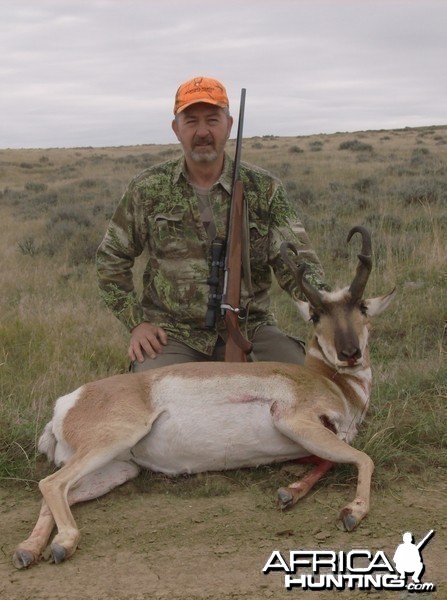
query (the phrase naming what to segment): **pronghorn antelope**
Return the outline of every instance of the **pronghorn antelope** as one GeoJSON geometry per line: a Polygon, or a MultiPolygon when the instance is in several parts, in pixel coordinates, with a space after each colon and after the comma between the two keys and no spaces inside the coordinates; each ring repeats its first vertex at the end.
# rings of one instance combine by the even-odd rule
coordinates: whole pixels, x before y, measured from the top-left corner
{"type": "Polygon", "coordinates": [[[371,384],[371,372],[367,345],[369,317],[380,313],[389,305],[394,293],[364,301],[363,294],[371,268],[371,242],[368,230],[356,226],[349,233],[348,242],[356,231],[362,235],[362,247],[356,274],[350,286],[334,292],[320,292],[307,282],[302,266],[297,269],[288,252],[297,250],[286,241],[281,248],[282,257],[295,274],[307,302],[297,301],[299,311],[304,318],[313,322],[314,330],[304,366],[271,362],[231,363],[191,363],[134,374],[119,375],[87,384],[57,400],[52,420],[47,424],[39,441],[39,449],[62,468],[39,482],[43,500],[38,520],[29,538],[17,546],[13,561],[17,568],[28,567],[39,560],[56,525],[57,533],[51,545],[51,560],[58,564],[75,552],[80,535],[69,506],[81,501],[96,498],[137,475],[141,467],[169,474],[191,473],[247,467],[301,458],[317,465],[305,478],[278,491],[279,505],[283,508],[295,504],[334,463],[354,463],[359,470],[355,499],[341,510],[340,517],[346,530],[354,529],[368,512],[373,462],[367,455],[349,446],[367,409],[371,384]]]}

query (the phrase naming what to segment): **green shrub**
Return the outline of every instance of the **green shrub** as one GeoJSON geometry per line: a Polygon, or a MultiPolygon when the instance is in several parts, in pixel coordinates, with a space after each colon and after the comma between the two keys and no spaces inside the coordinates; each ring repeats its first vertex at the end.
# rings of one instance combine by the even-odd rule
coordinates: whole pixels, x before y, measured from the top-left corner
{"type": "Polygon", "coordinates": [[[68,244],[68,263],[72,266],[77,266],[86,263],[94,263],[97,249],[101,241],[101,236],[94,236],[91,231],[84,228],[77,231],[71,238],[68,244]]]}
{"type": "Polygon", "coordinates": [[[352,188],[362,193],[365,193],[373,191],[377,188],[377,182],[375,178],[371,177],[365,177],[357,180],[352,184],[352,188]]]}
{"type": "Polygon", "coordinates": [[[291,153],[295,153],[300,154],[298,153],[303,153],[304,151],[303,149],[296,145],[289,147],[289,152],[291,153]]]}
{"type": "Polygon", "coordinates": [[[47,184],[43,183],[30,182],[25,184],[25,189],[29,191],[32,191],[37,193],[46,191],[48,188],[47,184]]]}
{"type": "Polygon", "coordinates": [[[31,236],[26,238],[22,241],[17,243],[22,254],[26,256],[35,256],[40,251],[36,245],[35,238],[31,236]]]}
{"type": "Polygon", "coordinates": [[[364,143],[357,140],[351,140],[340,143],[339,150],[349,150],[355,152],[373,152],[373,146],[369,144],[364,143]]]}
{"type": "Polygon", "coordinates": [[[407,179],[398,187],[397,192],[398,196],[402,199],[404,206],[409,206],[415,204],[440,204],[447,205],[447,182],[444,180],[440,180],[430,177],[417,178],[407,179]]]}
{"type": "Polygon", "coordinates": [[[92,223],[91,218],[87,215],[85,210],[79,207],[75,207],[71,208],[62,208],[53,214],[48,222],[47,229],[50,230],[57,224],[61,222],[71,222],[81,227],[91,227],[92,223]]]}
{"type": "Polygon", "coordinates": [[[323,142],[317,140],[309,143],[309,147],[312,152],[317,152],[322,150],[323,148],[323,142]]]}

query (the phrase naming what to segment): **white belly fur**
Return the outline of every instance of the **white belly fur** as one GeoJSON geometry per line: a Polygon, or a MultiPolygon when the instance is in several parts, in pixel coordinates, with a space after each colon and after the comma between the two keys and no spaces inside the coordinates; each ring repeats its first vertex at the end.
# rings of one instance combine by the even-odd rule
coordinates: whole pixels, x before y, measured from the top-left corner
{"type": "Polygon", "coordinates": [[[169,474],[192,473],[213,470],[221,470],[272,463],[304,456],[309,453],[278,431],[270,414],[270,407],[274,401],[285,403],[292,397],[292,390],[289,384],[279,377],[261,378],[254,383],[254,378],[242,376],[228,378],[216,376],[205,383],[197,378],[187,379],[172,375],[156,383],[152,389],[155,410],[164,409],[154,424],[149,434],[136,445],[132,452],[135,461],[145,468],[169,474]]]}

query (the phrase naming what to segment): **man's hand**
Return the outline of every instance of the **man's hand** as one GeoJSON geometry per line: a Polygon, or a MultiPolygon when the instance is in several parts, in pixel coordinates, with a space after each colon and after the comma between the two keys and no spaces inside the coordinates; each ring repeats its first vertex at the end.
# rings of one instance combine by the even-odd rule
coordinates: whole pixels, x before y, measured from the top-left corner
{"type": "Polygon", "coordinates": [[[152,359],[155,359],[157,355],[162,351],[162,346],[167,344],[168,337],[165,331],[161,328],[146,322],[142,322],[132,330],[130,342],[128,350],[128,354],[131,361],[137,360],[139,362],[144,362],[144,352],[152,359]]]}

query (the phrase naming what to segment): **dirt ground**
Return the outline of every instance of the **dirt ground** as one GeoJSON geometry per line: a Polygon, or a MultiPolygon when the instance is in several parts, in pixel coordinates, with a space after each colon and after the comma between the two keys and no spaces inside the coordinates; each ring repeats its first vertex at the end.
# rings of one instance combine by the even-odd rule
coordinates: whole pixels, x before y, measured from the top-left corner
{"type": "Polygon", "coordinates": [[[341,532],[336,525],[336,513],[353,495],[354,488],[351,484],[333,479],[331,483],[322,484],[291,510],[280,512],[275,505],[275,489],[266,491],[264,484],[233,482],[224,494],[205,497],[195,494],[178,495],[165,490],[141,489],[137,479],[101,498],[75,507],[73,512],[83,535],[80,546],[72,559],[58,566],[43,561],[28,570],[16,571],[11,559],[15,545],[28,536],[38,512],[39,492],[35,486],[27,488],[24,483],[3,484],[0,490],[0,599],[5,600],[200,600],[308,598],[312,600],[331,600],[339,591],[304,591],[295,588],[287,592],[284,588],[284,573],[263,574],[262,569],[273,550],[280,550],[287,559],[291,550],[334,550],[368,549],[373,555],[381,549],[391,558],[405,531],[411,531],[418,542],[432,528],[436,534],[423,550],[422,555],[426,569],[422,581],[436,584],[436,591],[419,593],[404,591],[344,591],[342,598],[400,600],[404,598],[426,598],[447,599],[446,559],[447,555],[447,490],[440,472],[427,473],[423,476],[392,482],[381,490],[373,490],[370,516],[352,533],[341,532]]]}

